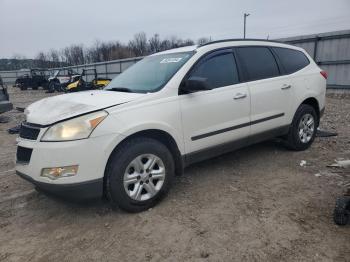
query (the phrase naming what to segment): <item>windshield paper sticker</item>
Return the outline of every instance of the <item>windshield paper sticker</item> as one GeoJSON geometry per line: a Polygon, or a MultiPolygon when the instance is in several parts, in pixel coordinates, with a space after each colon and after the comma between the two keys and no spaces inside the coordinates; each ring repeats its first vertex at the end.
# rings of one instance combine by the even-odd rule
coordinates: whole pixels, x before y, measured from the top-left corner
{"type": "Polygon", "coordinates": [[[176,63],[182,60],[181,56],[180,58],[166,58],[160,61],[160,63],[176,63]]]}

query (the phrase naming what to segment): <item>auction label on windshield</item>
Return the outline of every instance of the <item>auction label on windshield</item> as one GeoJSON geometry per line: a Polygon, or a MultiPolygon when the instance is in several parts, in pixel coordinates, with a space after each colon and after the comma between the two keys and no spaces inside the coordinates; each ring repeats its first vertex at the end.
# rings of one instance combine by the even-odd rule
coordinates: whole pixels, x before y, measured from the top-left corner
{"type": "Polygon", "coordinates": [[[159,62],[161,63],[176,63],[182,60],[181,56],[180,58],[164,58],[164,59],[159,62]]]}

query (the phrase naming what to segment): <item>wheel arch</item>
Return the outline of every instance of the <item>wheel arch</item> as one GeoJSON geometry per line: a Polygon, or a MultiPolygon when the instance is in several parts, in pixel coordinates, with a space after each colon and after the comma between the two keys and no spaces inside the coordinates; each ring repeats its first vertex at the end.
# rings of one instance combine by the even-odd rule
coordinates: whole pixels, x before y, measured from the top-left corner
{"type": "Polygon", "coordinates": [[[302,103],[300,104],[304,104],[312,106],[314,108],[318,118],[318,123],[319,125],[320,115],[320,110],[319,103],[317,99],[313,97],[309,97],[309,98],[304,99],[302,103]]]}
{"type": "Polygon", "coordinates": [[[174,138],[167,132],[163,130],[157,129],[148,129],[136,132],[125,137],[117,144],[109,155],[105,168],[104,175],[104,186],[106,183],[106,171],[110,162],[112,156],[123,144],[132,139],[141,137],[150,138],[154,139],[164,144],[169,150],[173,156],[175,165],[175,174],[178,176],[183,174],[184,165],[181,153],[174,138]]]}

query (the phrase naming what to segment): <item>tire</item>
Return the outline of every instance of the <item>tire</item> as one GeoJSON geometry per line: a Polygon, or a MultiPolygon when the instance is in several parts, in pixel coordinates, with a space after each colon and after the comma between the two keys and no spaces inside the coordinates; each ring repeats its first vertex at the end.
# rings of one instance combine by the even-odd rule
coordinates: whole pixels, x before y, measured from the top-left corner
{"type": "Polygon", "coordinates": [[[319,122],[319,118],[315,110],[312,106],[305,104],[301,104],[297,110],[294,116],[293,120],[286,138],[286,144],[288,148],[292,150],[299,151],[305,150],[310,147],[314,140],[316,135],[317,129],[319,122]],[[309,125],[303,125],[304,122],[312,123],[307,120],[309,119],[313,121],[312,129],[309,125]],[[299,129],[303,129],[302,136],[300,134],[301,130],[299,129]]]}
{"type": "Polygon", "coordinates": [[[66,92],[66,88],[67,87],[60,85],[59,89],[61,93],[62,92],[66,92]]]}
{"type": "Polygon", "coordinates": [[[350,221],[350,197],[340,197],[336,200],[336,204],[333,215],[333,219],[336,224],[339,225],[343,226],[348,224],[350,221]]]}
{"type": "Polygon", "coordinates": [[[61,92],[61,84],[58,82],[54,82],[55,86],[54,84],[55,91],[60,92],[61,92]]]}
{"type": "Polygon", "coordinates": [[[20,90],[25,91],[23,90],[27,90],[27,86],[26,88],[22,83],[20,86],[20,90]]]}
{"type": "Polygon", "coordinates": [[[53,81],[48,84],[48,88],[47,93],[54,93],[56,89],[56,83],[53,81]]]}
{"type": "Polygon", "coordinates": [[[171,186],[175,172],[175,168],[173,156],[166,146],[158,141],[150,138],[144,138],[140,137],[125,142],[111,156],[106,169],[105,178],[105,192],[113,207],[118,207],[128,212],[139,212],[147,210],[157,204],[168,192],[171,186]],[[152,159],[155,161],[150,171],[147,167],[152,159]],[[125,180],[129,179],[130,184],[125,180]],[[163,177],[158,179],[161,175],[163,177]]]}

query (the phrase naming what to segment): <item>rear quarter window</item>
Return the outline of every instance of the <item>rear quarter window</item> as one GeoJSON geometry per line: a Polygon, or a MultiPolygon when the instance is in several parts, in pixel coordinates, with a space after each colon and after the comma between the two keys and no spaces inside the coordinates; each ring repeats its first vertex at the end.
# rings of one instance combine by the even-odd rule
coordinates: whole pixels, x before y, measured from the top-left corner
{"type": "Polygon", "coordinates": [[[274,47],[273,49],[282,64],[283,68],[284,68],[286,73],[289,74],[293,73],[300,70],[310,64],[309,60],[303,52],[296,50],[285,48],[274,47]]]}

